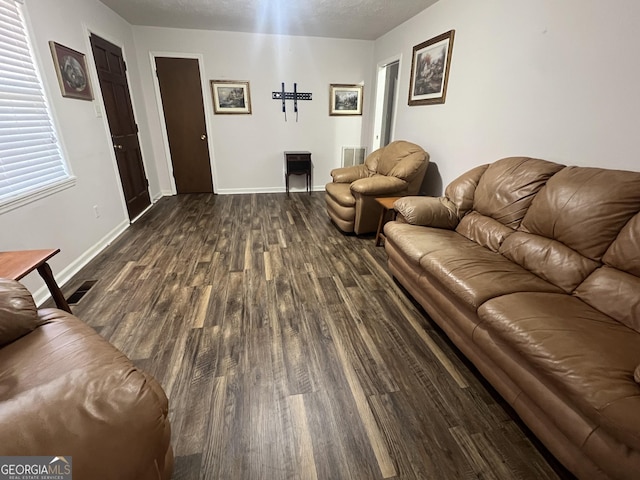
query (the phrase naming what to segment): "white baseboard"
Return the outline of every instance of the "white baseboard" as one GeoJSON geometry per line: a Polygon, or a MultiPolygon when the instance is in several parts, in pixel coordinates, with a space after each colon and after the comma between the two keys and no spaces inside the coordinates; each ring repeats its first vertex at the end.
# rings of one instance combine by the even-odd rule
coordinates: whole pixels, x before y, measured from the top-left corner
{"type": "MultiPolygon", "coordinates": [[[[130,226],[129,220],[124,220],[94,245],[86,251],[77,259],[65,268],[55,275],[56,282],[61,286],[67,282],[103,250],[130,226]]],[[[50,298],[50,293],[46,285],[36,291],[33,295],[36,305],[40,305],[50,298]]]]}
{"type": "MultiPolygon", "coordinates": [[[[286,193],[286,187],[272,187],[270,188],[251,188],[229,189],[220,189],[216,192],[221,195],[240,194],[265,193],[286,193]]],[[[304,193],[308,191],[303,188],[290,188],[290,193],[304,193]]],[[[326,186],[322,185],[323,186],[312,186],[310,191],[324,191],[326,186]]]]}

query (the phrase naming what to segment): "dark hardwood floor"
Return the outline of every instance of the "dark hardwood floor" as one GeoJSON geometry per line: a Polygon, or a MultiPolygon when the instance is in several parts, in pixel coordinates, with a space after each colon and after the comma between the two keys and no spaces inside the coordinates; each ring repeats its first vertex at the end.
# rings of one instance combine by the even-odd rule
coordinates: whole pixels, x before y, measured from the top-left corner
{"type": "Polygon", "coordinates": [[[165,197],[62,289],[68,296],[86,280],[98,281],[72,311],[159,380],[169,397],[176,461],[174,479],[274,480],[283,479],[557,479],[559,475],[519,425],[438,330],[387,274],[385,249],[375,247],[373,237],[344,236],[327,220],[322,193],[214,196],[205,194],[165,197]]]}

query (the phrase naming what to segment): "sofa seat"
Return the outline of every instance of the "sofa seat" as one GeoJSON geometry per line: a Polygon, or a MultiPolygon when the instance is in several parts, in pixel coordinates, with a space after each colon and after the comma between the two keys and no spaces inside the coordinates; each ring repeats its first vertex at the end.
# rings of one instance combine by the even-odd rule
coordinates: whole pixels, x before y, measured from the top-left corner
{"type": "Polygon", "coordinates": [[[160,385],[150,376],[136,368],[128,358],[75,316],[56,309],[42,309],[37,312],[36,329],[0,348],[0,455],[72,456],[74,478],[110,479],[169,480],[173,466],[173,453],[170,444],[171,431],[168,419],[168,401],[160,385]]]}
{"type": "Polygon", "coordinates": [[[474,311],[488,299],[520,291],[545,292],[562,292],[560,288],[544,280],[498,253],[493,252],[453,231],[428,227],[419,227],[391,221],[385,227],[386,241],[394,244],[394,248],[403,252],[409,260],[416,263],[456,296],[468,304],[474,311]]]}
{"type": "MultiPolygon", "coordinates": [[[[640,333],[601,313],[575,297],[559,294],[520,292],[489,300],[477,310],[483,326],[494,341],[503,348],[507,346],[518,355],[520,361],[529,365],[540,375],[552,382],[556,389],[569,398],[572,404],[580,406],[580,413],[608,432],[611,436],[640,450],[640,418],[627,415],[630,410],[640,411],[640,385],[634,381],[634,371],[640,363],[640,333]]],[[[535,399],[537,391],[526,391],[527,395],[535,399]]]]}
{"type": "Polygon", "coordinates": [[[404,223],[394,222],[390,222],[385,225],[384,231],[387,241],[393,242],[404,254],[409,262],[418,267],[421,259],[427,254],[450,248],[452,243],[457,245],[460,249],[473,243],[465,239],[453,231],[429,227],[418,227],[404,223]]]}

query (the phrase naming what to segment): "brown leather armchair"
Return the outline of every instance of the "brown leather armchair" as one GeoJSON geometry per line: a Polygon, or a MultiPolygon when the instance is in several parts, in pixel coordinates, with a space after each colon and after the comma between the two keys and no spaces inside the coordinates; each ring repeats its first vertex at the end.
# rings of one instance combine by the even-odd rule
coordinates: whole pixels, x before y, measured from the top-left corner
{"type": "Polygon", "coordinates": [[[373,152],[367,156],[364,164],[350,167],[337,168],[331,171],[333,182],[326,185],[325,199],[329,216],[339,229],[345,232],[360,234],[376,232],[381,208],[375,201],[375,197],[386,197],[416,195],[422,183],[428,165],[429,155],[418,145],[405,141],[396,141],[373,152]]]}
{"type": "Polygon", "coordinates": [[[171,478],[173,466],[173,451],[170,444],[171,430],[168,418],[168,400],[159,383],[151,376],[135,367],[128,358],[77,317],[58,309],[37,309],[29,291],[16,281],[0,278],[0,426],[0,456],[46,456],[63,455],[72,457],[72,478],[97,480],[110,479],[131,480],[167,480],[171,478]]]}

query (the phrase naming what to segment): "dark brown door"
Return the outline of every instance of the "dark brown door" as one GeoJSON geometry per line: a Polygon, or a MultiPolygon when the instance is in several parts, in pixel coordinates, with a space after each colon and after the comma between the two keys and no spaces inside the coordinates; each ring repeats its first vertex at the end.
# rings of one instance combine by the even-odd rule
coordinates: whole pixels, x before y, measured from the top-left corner
{"type": "Polygon", "coordinates": [[[126,68],[121,49],[99,37],[92,34],[90,38],[107,117],[129,217],[132,220],[151,204],[148,189],[148,184],[142,160],[142,156],[138,138],[138,129],[134,116],[126,74],[126,68]]]}
{"type": "Polygon", "coordinates": [[[206,133],[205,116],[198,59],[156,57],[156,68],[160,89],[177,193],[192,193],[213,192],[210,158],[206,133]]]}

